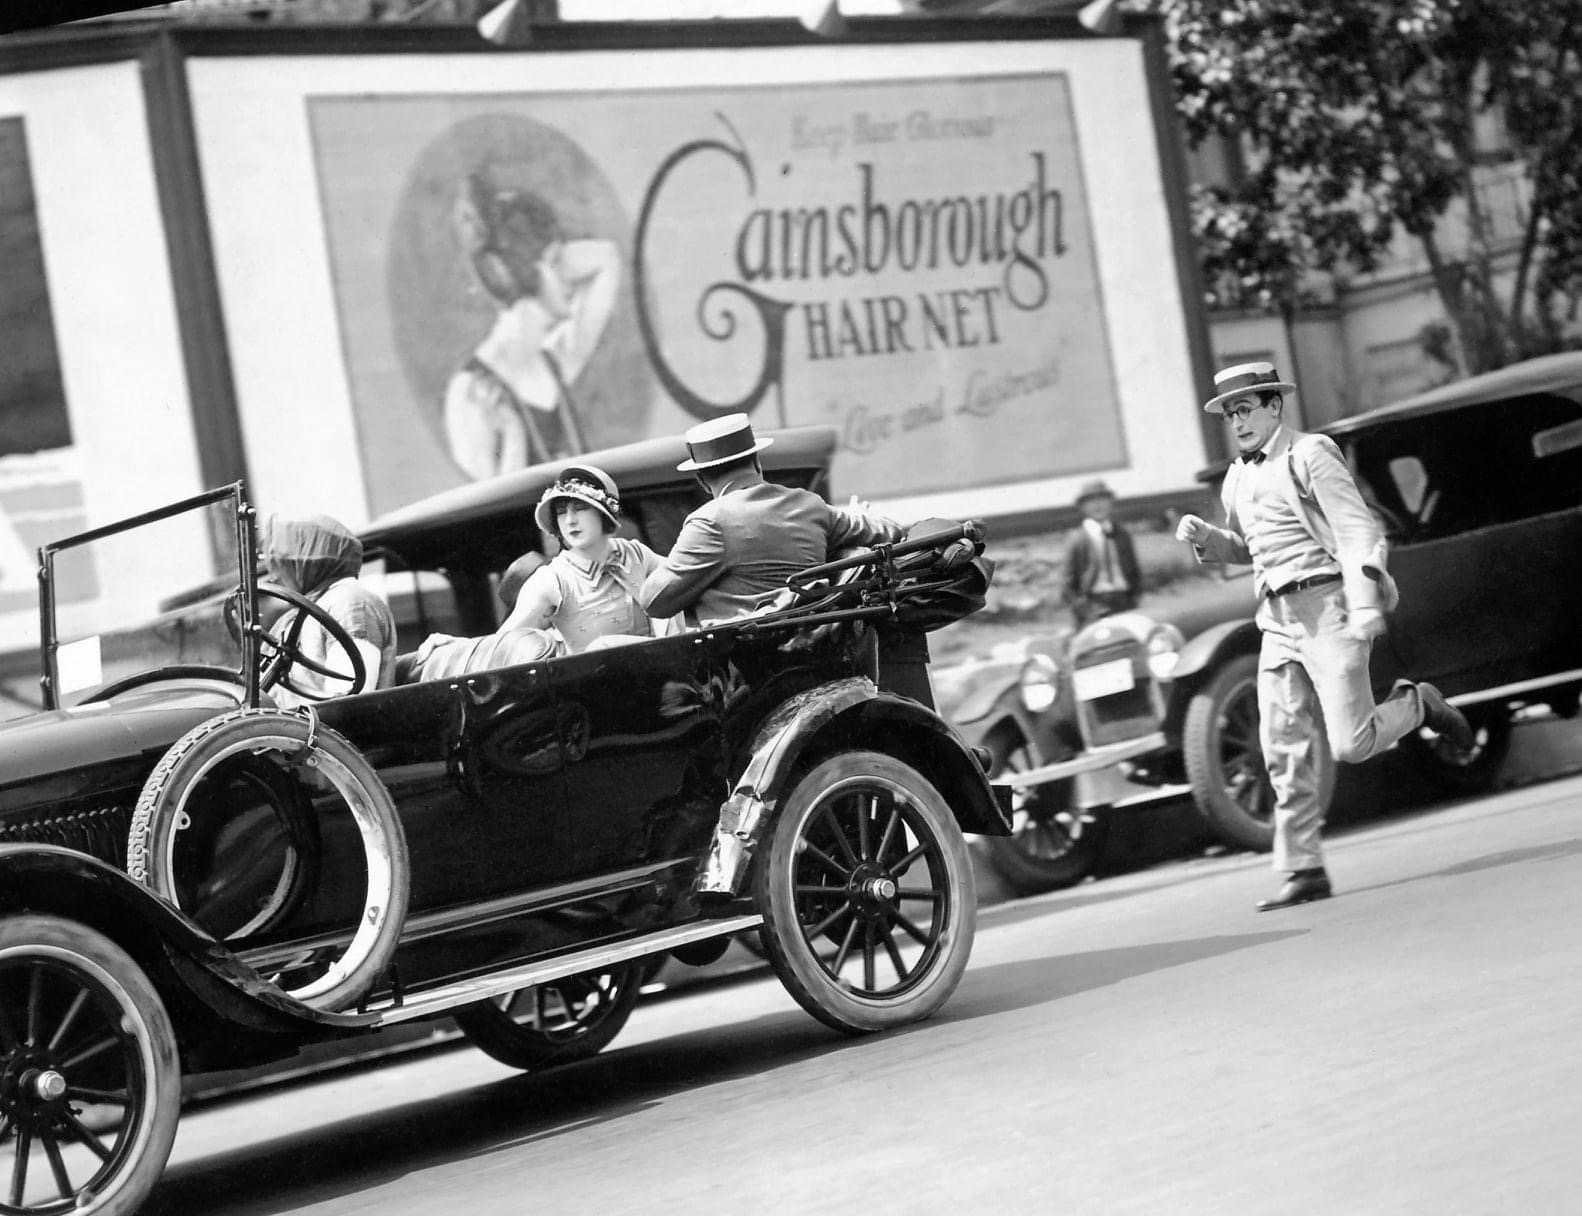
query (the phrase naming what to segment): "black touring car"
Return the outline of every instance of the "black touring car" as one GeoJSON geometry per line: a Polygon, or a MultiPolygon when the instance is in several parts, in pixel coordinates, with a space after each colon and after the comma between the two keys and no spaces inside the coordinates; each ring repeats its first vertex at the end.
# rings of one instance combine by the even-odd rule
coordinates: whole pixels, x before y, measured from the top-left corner
{"type": "MultiPolygon", "coordinates": [[[[734,934],[760,931],[765,954],[796,1001],[836,1030],[862,1035],[929,1017],[950,995],[964,972],[974,937],[976,892],[962,832],[1005,834],[1009,792],[990,787],[982,761],[921,698],[890,690],[925,632],[979,604],[988,574],[977,526],[957,524],[844,558],[796,577],[776,608],[724,626],[519,666],[353,693],[288,712],[270,697],[300,660],[269,607],[318,608],[258,578],[254,512],[235,484],[46,546],[40,556],[43,710],[0,727],[0,1206],[4,1211],[126,1213],[138,1207],[160,1176],[176,1130],[184,1076],[251,1066],[399,1023],[453,1016],[476,1045],[515,1067],[538,1068],[595,1054],[619,1031],[656,956],[710,962],[734,934]]],[[[412,647],[431,627],[476,633],[494,627],[490,573],[538,541],[529,509],[554,470],[532,469],[416,505],[365,530],[368,577],[382,579],[412,647]]],[[[679,454],[663,443],[590,456],[617,476],[640,534],[665,548],[696,489],[670,473],[679,454]]],[[[790,435],[772,451],[771,476],[816,483],[829,437],[790,435]]]]}

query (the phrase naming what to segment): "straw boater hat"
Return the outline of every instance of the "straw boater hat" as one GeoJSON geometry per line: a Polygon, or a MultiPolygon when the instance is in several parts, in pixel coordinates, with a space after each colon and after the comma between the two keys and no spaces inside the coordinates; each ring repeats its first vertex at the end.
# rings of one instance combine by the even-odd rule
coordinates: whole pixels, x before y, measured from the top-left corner
{"type": "Polygon", "coordinates": [[[740,460],[766,448],[774,442],[773,438],[755,439],[749,417],[744,413],[733,413],[700,423],[689,429],[684,435],[689,457],[677,466],[678,471],[691,472],[740,460]]]}
{"type": "Polygon", "coordinates": [[[1076,503],[1079,507],[1088,499],[1102,497],[1115,498],[1115,492],[1102,480],[1093,480],[1084,484],[1076,498],[1076,503]]]}
{"type": "Polygon", "coordinates": [[[612,529],[616,527],[620,508],[618,489],[612,477],[601,469],[590,465],[569,465],[559,471],[555,481],[543,494],[534,510],[534,517],[542,533],[559,537],[554,524],[553,503],[561,499],[572,499],[586,503],[600,512],[608,521],[612,529]]]}
{"type": "Polygon", "coordinates": [[[1206,412],[1223,412],[1222,407],[1227,400],[1250,393],[1293,393],[1297,387],[1291,382],[1282,380],[1273,364],[1268,362],[1252,362],[1225,368],[1214,376],[1215,395],[1204,404],[1206,412]]]}

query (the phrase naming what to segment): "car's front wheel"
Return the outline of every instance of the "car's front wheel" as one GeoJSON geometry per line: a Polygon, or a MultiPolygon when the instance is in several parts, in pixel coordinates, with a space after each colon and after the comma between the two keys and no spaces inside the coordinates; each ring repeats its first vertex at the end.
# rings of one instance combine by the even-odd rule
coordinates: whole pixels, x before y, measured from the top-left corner
{"type": "Polygon", "coordinates": [[[863,1034],[907,1024],[930,1016],[948,999],[965,971],[975,932],[976,898],[974,875],[961,831],[940,793],[918,771],[884,754],[851,750],[829,757],[802,776],[784,802],[756,871],[754,895],[764,919],[763,941],[769,960],[787,990],[811,1015],[847,1034],[863,1034]]]}
{"type": "MultiPolygon", "coordinates": [[[[1014,895],[1035,895],[1071,886],[1093,871],[1102,851],[1107,821],[1072,805],[1072,780],[1064,779],[1013,793],[1012,834],[1007,837],[984,837],[981,843],[988,865],[1014,895]]],[[[1017,730],[999,730],[985,741],[990,754],[989,776],[992,782],[1012,773],[1029,771],[1038,765],[1028,743],[1017,730]]]]}
{"type": "Polygon", "coordinates": [[[472,1043],[494,1059],[513,1068],[533,1071],[568,1064],[595,1056],[612,1041],[630,1018],[649,968],[647,960],[638,960],[606,970],[576,975],[515,991],[462,1009],[454,1016],[458,1026],[472,1043]]]}
{"type": "Polygon", "coordinates": [[[181,1071],[171,1021],[159,996],[135,961],[115,943],[89,927],[54,916],[24,915],[0,919],[0,1189],[0,1213],[82,1213],[97,1216],[128,1216],[137,1211],[162,1173],[176,1133],[181,1097],[181,1071]]]}
{"type": "MultiPolygon", "coordinates": [[[[1250,654],[1233,658],[1194,695],[1188,705],[1183,726],[1183,758],[1194,802],[1212,830],[1227,844],[1263,853],[1272,849],[1275,796],[1262,753],[1257,692],[1258,655],[1250,654]]],[[[1326,743],[1318,740],[1319,800],[1326,809],[1331,799],[1336,779],[1336,765],[1326,743]]]]}

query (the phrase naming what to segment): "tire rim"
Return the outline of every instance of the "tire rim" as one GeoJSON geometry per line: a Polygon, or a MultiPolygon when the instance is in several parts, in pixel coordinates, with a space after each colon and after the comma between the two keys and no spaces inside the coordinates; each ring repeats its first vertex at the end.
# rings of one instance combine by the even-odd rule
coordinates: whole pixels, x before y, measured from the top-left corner
{"type": "Polygon", "coordinates": [[[804,945],[830,983],[860,998],[890,1001],[923,983],[941,952],[954,907],[947,855],[904,786],[872,775],[848,778],[829,787],[809,811],[799,833],[791,864],[791,900],[804,945]],[[892,973],[894,980],[881,986],[881,972],[892,973]]]}
{"type": "Polygon", "coordinates": [[[520,1029],[536,1035],[550,1045],[561,1046],[586,1036],[599,1026],[615,1009],[627,973],[623,970],[579,975],[508,993],[491,999],[490,1003],[502,1016],[511,1020],[520,1029]]]}
{"type": "MultiPolygon", "coordinates": [[[[283,991],[305,1004],[336,990],[375,951],[390,906],[395,879],[393,859],[373,808],[369,805],[353,772],[324,747],[314,747],[307,756],[298,758],[303,749],[302,741],[286,735],[267,735],[239,741],[210,758],[195,775],[191,788],[195,788],[218,764],[243,751],[255,754],[274,752],[295,760],[323,777],[332,786],[352,816],[361,840],[367,868],[367,886],[362,914],[346,950],[315,978],[297,986],[280,985],[283,991]]],[[[180,831],[171,831],[165,845],[164,874],[175,874],[175,847],[180,831]]],[[[180,908],[178,891],[161,889],[159,894],[180,908]]]]}
{"type": "Polygon", "coordinates": [[[97,1205],[118,1190],[124,1171],[145,1153],[153,1130],[148,1112],[156,1063],[150,1030],[134,999],[112,975],[88,958],[49,945],[12,948],[0,955],[0,1143],[0,1212],[51,1216],[97,1205]]]}

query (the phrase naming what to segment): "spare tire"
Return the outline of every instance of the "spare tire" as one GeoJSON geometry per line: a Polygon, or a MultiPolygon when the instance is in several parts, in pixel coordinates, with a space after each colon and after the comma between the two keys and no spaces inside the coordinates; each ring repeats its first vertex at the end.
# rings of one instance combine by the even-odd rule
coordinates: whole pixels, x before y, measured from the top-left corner
{"type": "Polygon", "coordinates": [[[304,799],[296,810],[273,807],[285,830],[285,853],[276,876],[272,862],[264,878],[180,872],[199,855],[207,864],[227,855],[219,846],[203,849],[177,848],[183,833],[202,828],[218,839],[223,825],[195,822],[194,817],[215,813],[202,794],[205,781],[248,764],[275,775],[258,786],[278,786],[280,774],[290,775],[306,796],[309,785],[331,788],[350,812],[361,843],[368,876],[363,906],[344,951],[326,965],[319,950],[305,968],[271,977],[288,995],[318,1009],[346,1008],[366,993],[388,966],[398,944],[409,901],[410,873],[406,840],[394,801],[375,770],[348,739],[317,721],[316,715],[265,709],[243,709],[213,718],[188,732],[169,749],[145,781],[134,812],[128,840],[128,873],[220,938],[234,942],[279,925],[302,897],[301,876],[316,871],[318,857],[300,855],[318,847],[317,811],[304,799]],[[203,925],[205,909],[196,906],[199,891],[253,883],[253,904],[223,923],[203,925]],[[317,776],[311,783],[296,775],[304,769],[317,776]]]}

